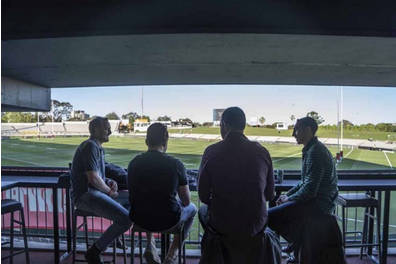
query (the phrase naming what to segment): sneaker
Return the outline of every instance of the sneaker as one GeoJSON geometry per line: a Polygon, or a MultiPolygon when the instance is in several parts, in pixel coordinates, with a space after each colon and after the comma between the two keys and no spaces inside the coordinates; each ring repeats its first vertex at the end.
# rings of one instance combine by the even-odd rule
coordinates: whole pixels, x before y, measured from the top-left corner
{"type": "Polygon", "coordinates": [[[122,241],[120,237],[119,236],[116,240],[116,248],[123,249],[125,248],[125,250],[128,250],[128,248],[122,241]]]}
{"type": "Polygon", "coordinates": [[[89,248],[85,254],[85,258],[88,264],[102,264],[104,263],[100,255],[100,250],[95,247],[97,246],[94,245],[90,248],[89,248]]]}
{"type": "Polygon", "coordinates": [[[145,250],[143,255],[145,259],[148,264],[161,264],[161,260],[158,254],[158,252],[155,246],[151,245],[149,245],[145,250]]]}
{"type": "Polygon", "coordinates": [[[164,264],[177,264],[178,262],[178,254],[176,254],[172,257],[168,256],[170,255],[166,256],[166,257],[163,263],[164,264]]]}
{"type": "Polygon", "coordinates": [[[293,256],[290,255],[286,262],[288,264],[298,264],[299,263],[297,259],[293,256]]]}

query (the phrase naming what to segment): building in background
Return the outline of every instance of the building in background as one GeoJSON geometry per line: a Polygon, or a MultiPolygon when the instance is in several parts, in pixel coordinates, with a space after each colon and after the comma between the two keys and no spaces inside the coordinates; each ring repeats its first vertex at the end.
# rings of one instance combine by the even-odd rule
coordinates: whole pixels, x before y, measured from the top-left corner
{"type": "Polygon", "coordinates": [[[71,116],[71,118],[75,120],[79,120],[84,121],[89,119],[89,114],[86,114],[84,110],[75,110],[77,111],[72,111],[71,116]]]}

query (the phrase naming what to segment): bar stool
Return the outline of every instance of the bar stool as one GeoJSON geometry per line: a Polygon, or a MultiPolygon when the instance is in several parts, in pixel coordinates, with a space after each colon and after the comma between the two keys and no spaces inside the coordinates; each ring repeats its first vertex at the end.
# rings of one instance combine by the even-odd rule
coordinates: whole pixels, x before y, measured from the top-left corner
{"type": "MultiPolygon", "coordinates": [[[[81,229],[83,226],[84,230],[86,246],[87,251],[90,247],[88,236],[88,230],[87,217],[101,217],[99,216],[79,209],[75,209],[73,205],[72,219],[73,233],[73,248],[72,252],[73,258],[73,263],[78,262],[86,262],[86,260],[84,259],[76,259],[76,253],[77,235],[77,231],[81,229]],[[77,226],[77,217],[83,217],[83,222],[81,225],[77,226]]],[[[125,238],[124,234],[122,234],[123,248],[123,252],[124,264],[126,264],[127,260],[125,238]]],[[[112,261],[107,261],[104,263],[111,263],[116,264],[116,239],[113,243],[113,256],[112,261]]]]}
{"type": "Polygon", "coordinates": [[[28,248],[26,230],[25,226],[24,213],[23,208],[21,203],[15,200],[9,199],[2,199],[1,202],[1,215],[11,213],[10,228],[10,242],[6,242],[2,243],[2,245],[10,243],[10,255],[1,258],[1,260],[10,258],[10,264],[14,263],[13,262],[13,256],[25,252],[26,262],[28,264],[30,263],[29,252],[28,248]],[[19,224],[22,228],[23,237],[24,241],[24,249],[19,250],[14,252],[14,223],[19,224]],[[19,211],[20,215],[21,221],[14,219],[14,212],[19,211]]]}
{"type": "MultiPolygon", "coordinates": [[[[342,206],[342,238],[344,247],[361,247],[360,258],[362,258],[363,250],[368,247],[377,246],[379,254],[381,251],[380,220],[380,204],[379,200],[366,193],[353,193],[351,194],[340,194],[336,200],[336,204],[342,206]],[[363,231],[347,231],[347,223],[345,213],[346,208],[365,208],[363,227],[363,231]],[[372,239],[373,231],[371,226],[369,235],[368,229],[369,219],[376,220],[377,243],[368,243],[367,238],[368,234],[372,239]],[[356,233],[361,234],[362,238],[360,244],[346,245],[346,234],[356,233]],[[375,214],[373,213],[375,208],[375,214]]],[[[364,253],[368,256],[368,251],[364,253]]]]}
{"type": "Polygon", "coordinates": [[[131,231],[131,264],[134,264],[134,259],[135,237],[135,233],[138,233],[139,251],[139,256],[140,264],[144,263],[143,262],[142,237],[142,232],[149,233],[161,233],[161,260],[164,260],[168,252],[170,237],[171,234],[179,234],[180,238],[178,248],[178,263],[181,264],[183,258],[183,263],[186,264],[186,255],[184,239],[184,224],[180,224],[175,230],[174,227],[167,230],[162,231],[158,232],[153,232],[149,230],[143,228],[135,224],[134,224],[131,231]]]}

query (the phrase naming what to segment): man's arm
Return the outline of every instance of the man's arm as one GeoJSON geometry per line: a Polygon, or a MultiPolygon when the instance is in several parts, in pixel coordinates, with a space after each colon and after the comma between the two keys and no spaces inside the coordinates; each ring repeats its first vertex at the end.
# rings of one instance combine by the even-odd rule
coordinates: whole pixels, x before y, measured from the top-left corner
{"type": "Polygon", "coordinates": [[[84,161],[85,166],[85,171],[88,183],[93,187],[102,192],[105,193],[114,198],[119,195],[115,189],[108,186],[99,174],[100,169],[100,165],[102,158],[102,154],[100,149],[94,144],[90,143],[85,146],[84,151],[85,156],[84,161]]]}
{"type": "Polygon", "coordinates": [[[188,206],[190,203],[190,193],[189,186],[187,185],[182,185],[184,186],[179,186],[178,193],[180,199],[183,205],[184,206],[188,206]]]}
{"type": "Polygon", "coordinates": [[[207,170],[208,161],[208,157],[207,150],[205,150],[205,151],[202,158],[199,171],[198,180],[198,190],[199,198],[203,203],[208,204],[209,204],[210,200],[211,190],[210,182],[210,178],[209,174],[207,170]]]}
{"type": "Polygon", "coordinates": [[[301,188],[302,184],[301,182],[299,183],[288,191],[286,194],[288,196],[290,196],[295,193],[301,188]]]}
{"type": "Polygon", "coordinates": [[[270,158],[268,159],[269,163],[267,179],[267,184],[265,190],[265,197],[267,201],[271,201],[274,199],[275,195],[275,188],[274,183],[273,168],[272,161],[270,158]]]}
{"type": "Polygon", "coordinates": [[[311,161],[308,163],[307,172],[305,176],[305,182],[301,183],[301,187],[294,194],[290,195],[288,199],[291,201],[306,201],[316,197],[325,172],[325,171],[319,156],[313,156],[311,161]]]}
{"type": "Polygon", "coordinates": [[[105,193],[112,197],[116,197],[118,195],[117,191],[111,190],[113,189],[106,185],[106,184],[96,171],[87,171],[86,173],[88,181],[89,184],[93,187],[104,193],[105,193]]]}

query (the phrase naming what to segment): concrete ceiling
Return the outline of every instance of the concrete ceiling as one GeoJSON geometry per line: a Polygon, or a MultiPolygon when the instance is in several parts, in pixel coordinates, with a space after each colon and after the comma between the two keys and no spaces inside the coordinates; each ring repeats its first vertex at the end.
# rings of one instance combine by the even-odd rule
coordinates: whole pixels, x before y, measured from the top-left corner
{"type": "Polygon", "coordinates": [[[83,2],[74,0],[32,1],[4,0],[2,4],[2,75],[46,87],[72,87],[95,86],[180,84],[300,84],[323,85],[396,86],[396,25],[395,4],[391,0],[385,4],[367,0],[333,1],[256,0],[244,1],[237,0],[221,1],[170,1],[165,4],[161,1],[99,1],[87,0],[83,2]]]}

